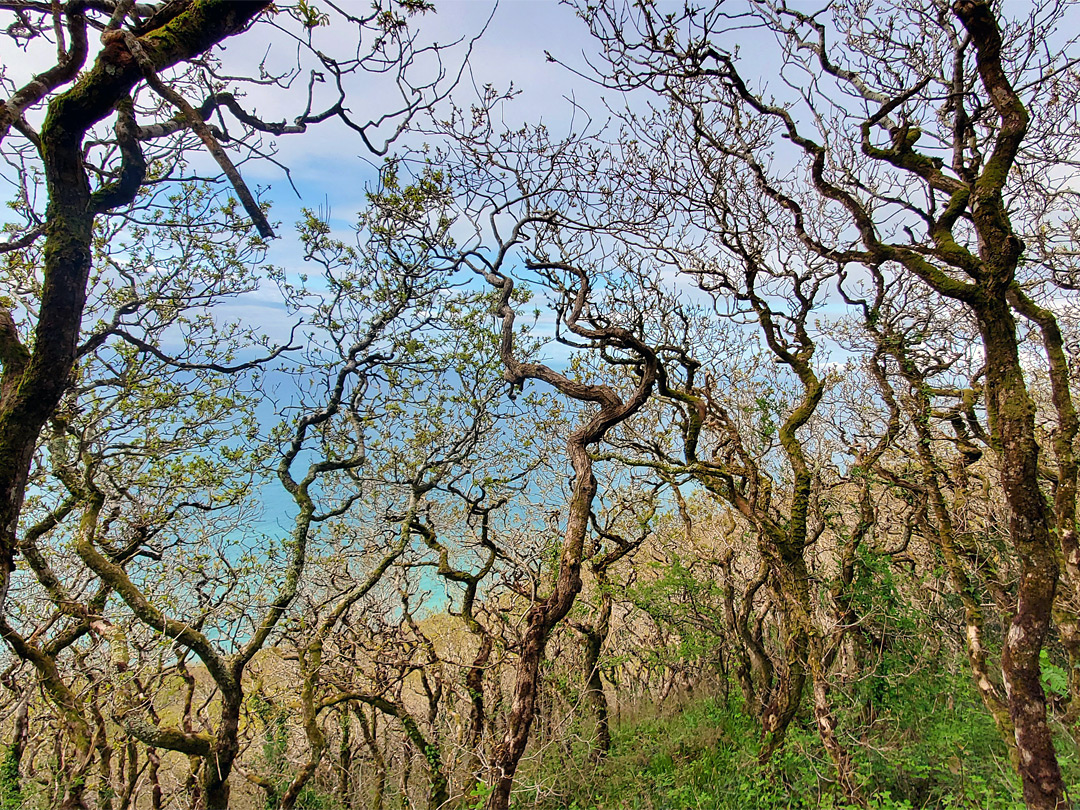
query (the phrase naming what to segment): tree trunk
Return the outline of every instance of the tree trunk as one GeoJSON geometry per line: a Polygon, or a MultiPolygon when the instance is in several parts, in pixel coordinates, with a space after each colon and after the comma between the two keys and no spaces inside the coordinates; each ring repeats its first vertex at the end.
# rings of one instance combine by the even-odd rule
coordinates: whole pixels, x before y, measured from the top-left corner
{"type": "Polygon", "coordinates": [[[486,720],[484,697],[484,680],[485,670],[493,648],[493,642],[490,634],[483,632],[477,654],[465,677],[465,686],[470,698],[470,709],[469,722],[465,738],[465,766],[466,774],[463,792],[467,798],[472,795],[479,781],[482,764],[481,750],[486,720]]]}
{"type": "Polygon", "coordinates": [[[577,431],[568,444],[568,451],[576,473],[574,492],[571,499],[557,580],[553,592],[544,600],[533,605],[528,612],[513,695],[504,739],[496,749],[493,760],[495,782],[487,810],[507,810],[516,770],[527,745],[529,732],[535,716],[540,677],[540,666],[551,631],[566,616],[582,586],[580,571],[588,525],[588,518],[597,487],[582,431],[577,431]]]}
{"type": "Polygon", "coordinates": [[[735,658],[735,677],[741,691],[746,712],[753,716],[760,717],[762,706],[759,700],[751,675],[751,662],[745,639],[749,634],[745,627],[745,622],[740,623],[735,610],[735,595],[731,569],[731,562],[735,553],[729,551],[720,564],[722,579],[721,587],[723,598],[723,612],[725,629],[729,635],[735,658]]]}
{"type": "Polygon", "coordinates": [[[338,777],[338,797],[343,807],[349,810],[353,807],[352,774],[352,750],[349,715],[346,709],[340,713],[340,730],[341,736],[339,746],[338,777]]]}
{"type": "Polygon", "coordinates": [[[977,314],[986,352],[987,404],[991,428],[1001,456],[1001,481],[1009,509],[1011,541],[1021,564],[1016,610],[1009,627],[1002,651],[1002,669],[1015,735],[1025,802],[1031,810],[1056,810],[1067,807],[1064,785],[1046,715],[1046,699],[1041,683],[1039,655],[1049,627],[1059,573],[1044,497],[1039,486],[1037,469],[1039,450],[1034,431],[1035,408],[1025,385],[1016,339],[1016,326],[1011,312],[1003,300],[990,300],[977,314]]]}
{"type": "Polygon", "coordinates": [[[21,762],[25,749],[28,732],[28,719],[30,690],[26,690],[18,703],[14,716],[11,742],[4,751],[3,760],[0,764],[0,808],[17,808],[22,806],[21,781],[21,762]]]}
{"type": "Polygon", "coordinates": [[[375,771],[375,782],[372,788],[372,793],[369,803],[370,810],[382,810],[387,778],[387,769],[385,759],[379,748],[376,738],[375,716],[374,711],[370,726],[362,707],[358,704],[353,704],[353,712],[359,723],[366,744],[373,760],[375,771]]]}
{"type": "Polygon", "coordinates": [[[238,688],[235,695],[222,694],[221,715],[214,744],[211,748],[209,756],[204,757],[201,770],[201,801],[200,810],[228,810],[230,794],[229,778],[234,761],[239,752],[239,743],[238,739],[240,708],[242,700],[242,695],[238,688]]]}
{"type": "Polygon", "coordinates": [[[155,748],[151,747],[147,750],[148,763],[147,772],[147,778],[151,787],[150,798],[150,804],[151,810],[162,810],[163,804],[163,792],[160,783],[159,775],[160,765],[160,756],[155,748]]]}
{"type": "Polygon", "coordinates": [[[787,731],[799,708],[806,683],[806,636],[799,627],[788,627],[785,645],[785,669],[776,680],[769,702],[763,707],[761,715],[763,741],[758,758],[760,764],[766,764],[782,744],[787,731]]]}
{"type": "Polygon", "coordinates": [[[608,715],[608,706],[599,665],[599,661],[609,625],[610,609],[610,596],[604,593],[602,605],[606,606],[606,618],[604,608],[601,608],[601,617],[596,626],[584,632],[585,645],[583,666],[586,677],[585,697],[593,712],[595,728],[596,746],[590,754],[590,759],[596,762],[607,756],[611,747],[611,739],[608,715]]]}

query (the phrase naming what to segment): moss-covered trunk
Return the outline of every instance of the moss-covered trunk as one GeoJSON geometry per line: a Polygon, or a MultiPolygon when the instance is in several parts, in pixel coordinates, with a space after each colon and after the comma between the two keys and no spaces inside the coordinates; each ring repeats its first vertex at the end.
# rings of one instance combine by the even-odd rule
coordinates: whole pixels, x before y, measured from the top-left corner
{"type": "Polygon", "coordinates": [[[470,710],[468,726],[465,738],[465,756],[464,769],[466,773],[462,791],[467,797],[473,794],[481,777],[482,761],[481,751],[486,720],[486,713],[484,695],[484,678],[493,648],[493,641],[489,633],[481,632],[480,647],[465,675],[465,686],[470,699],[470,710]]]}
{"type": "Polygon", "coordinates": [[[239,722],[242,693],[237,685],[236,689],[222,695],[221,714],[214,743],[208,755],[203,757],[201,772],[202,810],[229,810],[230,786],[229,779],[235,759],[239,752],[239,722]]]}
{"type": "Polygon", "coordinates": [[[988,301],[977,314],[986,352],[987,403],[992,432],[1000,454],[1002,486],[1008,506],[1011,541],[1021,565],[1015,612],[1006,635],[1002,653],[1002,669],[1015,735],[1025,802],[1033,810],[1055,810],[1066,806],[1064,785],[1047,719],[1045,695],[1041,684],[1039,656],[1049,628],[1059,572],[1046,503],[1038,481],[1039,448],[1035,436],[1035,408],[1025,385],[1016,338],[1016,324],[1004,299],[988,301]]]}
{"type": "Polygon", "coordinates": [[[605,578],[599,582],[601,589],[599,615],[595,624],[584,632],[584,656],[583,667],[586,681],[585,698],[592,711],[595,729],[595,746],[590,756],[593,761],[597,761],[607,756],[611,747],[611,736],[609,724],[609,710],[599,664],[604,643],[609,633],[612,608],[612,596],[607,590],[608,584],[605,578]]]}

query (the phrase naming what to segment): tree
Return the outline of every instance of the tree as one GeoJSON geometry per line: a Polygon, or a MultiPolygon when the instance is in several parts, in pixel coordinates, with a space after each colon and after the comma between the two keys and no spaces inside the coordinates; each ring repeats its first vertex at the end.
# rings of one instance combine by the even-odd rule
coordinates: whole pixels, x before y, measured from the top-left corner
{"type": "Polygon", "coordinates": [[[595,514],[590,516],[594,538],[587,553],[588,563],[595,590],[596,607],[588,605],[588,613],[596,612],[594,621],[572,621],[570,625],[582,635],[584,644],[583,668],[586,701],[591,705],[595,727],[595,749],[590,757],[594,761],[599,761],[608,755],[611,747],[611,735],[608,704],[601,672],[601,656],[611,628],[613,601],[611,574],[613,568],[619,561],[632,556],[651,532],[651,522],[656,512],[656,489],[650,492],[628,492],[606,511],[604,524],[600,524],[595,514]],[[629,539],[618,533],[620,522],[626,523],[628,512],[630,521],[637,524],[635,536],[629,539]],[[635,514],[634,508],[639,503],[645,507],[645,514],[635,514]]]}
{"type": "Polygon", "coordinates": [[[1032,402],[1019,353],[1013,300],[1023,283],[1022,259],[1039,260],[1021,238],[1028,227],[1056,227],[1027,205],[1026,177],[1052,170],[1039,142],[1060,143],[1069,119],[1057,114],[1054,86],[1068,56],[1038,48],[1061,21],[1061,7],[1036,11],[1027,25],[1005,29],[989,3],[963,0],[950,7],[926,3],[904,18],[887,3],[871,12],[835,9],[826,22],[780,3],[753,4],[747,15],[780,36],[784,75],[796,89],[789,102],[755,90],[725,43],[737,23],[723,10],[686,9],[669,17],[648,6],[631,11],[612,4],[581,9],[609,58],[602,77],[612,87],[653,89],[670,102],[705,158],[742,164],[759,192],[788,214],[804,249],[826,261],[910,273],[939,295],[967,306],[978,324],[986,366],[985,397],[992,447],[999,457],[1002,489],[1009,506],[1011,545],[1021,567],[1019,589],[1002,662],[1026,803],[1033,808],[1065,806],[1064,787],[1053,747],[1039,672],[1039,654],[1050,625],[1058,582],[1058,548],[1039,482],[1039,455],[1032,402]],[[769,152],[783,138],[801,155],[799,186],[770,165],[769,152]]]}
{"type": "MultiPolygon", "coordinates": [[[[152,560],[172,559],[177,536],[186,530],[214,534],[217,513],[233,510],[247,493],[259,449],[245,447],[257,428],[248,411],[255,401],[250,374],[259,364],[227,367],[227,355],[249,336],[244,330],[215,329],[203,310],[249,288],[248,252],[231,240],[205,241],[198,213],[207,201],[195,192],[171,214],[176,227],[163,230],[164,243],[141,243],[132,262],[160,263],[152,285],[142,283],[103,246],[95,257],[108,270],[95,275],[87,309],[95,321],[78,351],[81,362],[59,409],[49,421],[46,443],[36,455],[30,478],[34,490],[28,500],[18,548],[30,576],[16,577],[12,608],[0,622],[0,632],[19,657],[32,664],[44,689],[64,717],[61,737],[78,752],[56,778],[65,788],[64,804],[78,808],[96,758],[104,791],[113,789],[105,718],[113,711],[94,685],[115,674],[99,645],[112,646],[118,667],[140,644],[129,617],[114,613],[115,587],[71,558],[71,547],[101,548],[111,566],[145,577],[152,560]],[[171,357],[163,351],[171,330],[179,330],[206,354],[171,357]],[[115,301],[145,296],[136,317],[116,318],[115,301]],[[37,620],[52,611],[61,631],[43,642],[37,620]],[[107,338],[121,330],[126,338],[112,345],[107,338]],[[208,446],[223,451],[216,457],[207,455],[208,446]],[[95,661],[89,669],[79,660],[95,661]]],[[[202,603],[196,625],[206,620],[202,603]]]]}
{"type": "MultiPolygon", "coordinates": [[[[31,461],[41,429],[61,401],[78,358],[95,245],[104,222],[141,222],[151,233],[161,226],[151,212],[173,205],[179,182],[206,183],[187,169],[195,144],[206,148],[262,240],[274,236],[269,221],[223,144],[260,151],[260,138],[304,132],[310,125],[334,119],[352,130],[375,152],[383,153],[413,115],[444,95],[457,78],[441,67],[417,84],[409,76],[418,51],[405,17],[432,8],[424,2],[391,3],[357,15],[334,9],[339,27],[353,28],[366,44],[341,60],[318,46],[318,29],[329,27],[331,16],[305,3],[283,10],[261,1],[199,0],[153,4],[126,1],[53,5],[17,1],[4,6],[14,20],[5,31],[17,46],[56,48],[56,63],[17,88],[5,78],[7,97],[0,115],[0,138],[21,190],[12,206],[23,222],[5,225],[10,239],[0,247],[23,275],[0,298],[0,605],[2,611],[16,555],[18,526],[31,461]],[[286,32],[299,46],[296,52],[315,61],[292,121],[265,121],[241,105],[239,91],[245,83],[271,85],[284,93],[307,65],[300,62],[276,75],[265,70],[247,79],[226,77],[209,50],[243,31],[270,10],[266,22],[286,32]],[[344,102],[351,75],[391,72],[402,94],[402,106],[363,123],[354,119],[344,102]],[[240,133],[226,130],[222,110],[229,110],[240,133]],[[102,47],[94,54],[89,34],[100,30],[102,47]],[[379,124],[391,123],[389,139],[380,143],[379,124]],[[44,177],[44,211],[34,188],[44,177]],[[327,105],[316,84],[330,86],[327,105]],[[20,298],[29,286],[30,306],[20,298]],[[215,114],[222,128],[206,123],[215,114]],[[29,248],[39,260],[24,258],[29,248]],[[111,131],[101,124],[112,117],[111,131]]],[[[139,296],[118,306],[116,326],[144,305],[139,296]]]]}
{"type": "MultiPolygon", "coordinates": [[[[971,435],[985,432],[978,420],[965,413],[965,385],[948,421],[954,433],[957,475],[948,476],[941,459],[940,440],[934,431],[934,399],[950,392],[944,384],[958,373],[963,353],[949,347],[964,344],[952,335],[934,335],[934,327],[950,322],[950,317],[935,311],[931,302],[920,300],[921,286],[897,278],[888,289],[881,274],[874,274],[875,292],[871,301],[860,300],[865,327],[873,342],[872,373],[886,400],[893,404],[898,417],[903,401],[914,436],[914,455],[918,458],[919,478],[917,483],[894,471],[884,472],[889,479],[915,491],[929,503],[928,532],[940,551],[952,587],[959,596],[964,608],[966,650],[974,682],[1004,741],[1015,760],[1014,728],[1000,686],[995,683],[988,667],[983,611],[976,585],[967,572],[962,545],[958,543],[954,507],[946,498],[946,487],[954,489],[954,504],[963,503],[971,468],[981,460],[983,454],[971,435]],[[897,397],[889,378],[892,368],[905,385],[906,397],[897,397]]],[[[946,313],[954,310],[951,302],[940,302],[946,313]]]]}
{"type": "Polygon", "coordinates": [[[562,536],[554,549],[557,559],[551,578],[530,594],[505,732],[491,759],[492,790],[486,805],[492,810],[508,808],[518,765],[525,751],[538,706],[545,649],[556,628],[566,619],[581,589],[590,519],[598,489],[590,448],[643,407],[653,393],[659,370],[658,354],[642,336],[640,323],[615,324],[607,316],[619,294],[608,295],[608,284],[622,269],[619,255],[559,211],[569,204],[567,189],[559,183],[574,140],[556,141],[542,125],[513,133],[495,131],[497,108],[507,98],[489,86],[468,114],[455,107],[448,119],[436,122],[436,132],[449,143],[437,157],[446,170],[448,186],[463,192],[454,210],[473,231],[464,244],[449,245],[447,251],[484,281],[497,295],[496,312],[503,377],[515,395],[533,381],[548,385],[579,411],[565,436],[566,458],[572,471],[567,501],[554,512],[562,536]],[[528,288],[519,293],[512,266],[518,259],[550,298],[556,321],[556,340],[595,359],[605,374],[589,374],[587,362],[561,372],[552,364],[530,360],[535,340],[518,322],[518,310],[532,295],[528,288]]]}
{"type": "MultiPolygon", "coordinates": [[[[281,367],[325,382],[311,391],[299,389],[268,438],[261,438],[254,408],[264,395],[257,374],[267,358],[228,366],[231,356],[258,344],[248,330],[217,322],[206,309],[248,283],[242,254],[229,242],[202,241],[197,227],[164,232],[182,237],[177,256],[141,245],[151,266],[163,265],[154,291],[132,323],[104,320],[85,344],[78,384],[64,395],[65,412],[52,414],[50,444],[39,454],[33,506],[45,513],[20,544],[40,587],[67,623],[59,643],[45,647],[5,621],[0,630],[19,656],[31,662],[62,712],[78,755],[67,777],[66,806],[82,807],[86,773],[96,760],[89,713],[110,714],[130,736],[149,748],[180,752],[192,759],[192,794],[203,807],[228,807],[231,771],[240,751],[247,669],[257,654],[277,636],[279,624],[299,592],[308,556],[326,528],[346,521],[363,497],[386,490],[413,467],[410,517],[437,478],[468,455],[493,422],[489,407],[497,381],[490,338],[462,326],[487,299],[470,291],[455,293],[454,268],[430,255],[430,234],[409,235],[412,217],[441,236],[449,223],[423,215],[430,199],[388,183],[395,190],[378,195],[364,219],[359,248],[341,243],[312,215],[300,228],[309,260],[324,270],[315,290],[283,282],[284,294],[309,333],[302,365],[281,367]],[[283,542],[263,537],[268,563],[257,565],[235,536],[256,483],[269,474],[293,501],[292,528],[283,542]],[[56,667],[59,654],[92,630],[107,641],[112,662],[105,667],[116,685],[109,706],[86,706],[56,667]],[[186,681],[191,698],[202,689],[185,663],[196,657],[212,684],[203,704],[217,707],[196,729],[188,710],[173,724],[155,711],[153,681],[165,681],[159,669],[174,669],[186,681]],[[145,636],[173,650],[174,660],[147,674],[131,650],[145,636]],[[167,354],[168,335],[179,327],[187,340],[184,356],[167,354]],[[218,509],[231,509],[232,522],[217,524],[199,518],[218,509]],[[75,598],[56,571],[77,572],[75,598]],[[47,475],[66,491],[53,501],[47,475]],[[420,392],[415,401],[402,396],[400,385],[420,392]]],[[[99,284],[93,300],[104,307],[137,283],[129,268],[118,265],[119,281],[99,284]]],[[[319,634],[302,652],[311,709],[318,680],[319,634]]],[[[368,584],[343,597],[341,612],[366,593],[403,549],[390,549],[368,584]]],[[[301,779],[281,797],[288,807],[304,783],[301,779]]],[[[402,543],[415,528],[406,516],[402,543]]],[[[438,186],[432,183],[425,192],[438,201],[438,186]]],[[[97,763],[108,768],[103,748],[97,763]]]]}
{"type": "MultiPolygon", "coordinates": [[[[117,3],[104,29],[105,45],[84,77],[67,90],[59,89],[74,80],[88,58],[88,32],[91,16],[80,2],[56,12],[58,29],[67,33],[57,38],[58,63],[8,97],[0,125],[0,136],[10,139],[13,127],[31,143],[40,157],[49,201],[44,219],[8,245],[11,249],[44,235],[41,295],[30,347],[20,334],[7,302],[0,316],[0,344],[3,361],[0,462],[0,606],[2,610],[14,564],[18,521],[38,433],[60,401],[76,359],[92,257],[93,225],[97,216],[132,203],[146,179],[147,161],[139,144],[131,90],[147,76],[198,57],[218,42],[241,31],[267,7],[267,3],[206,2],[189,4],[172,17],[173,8],[145,20],[126,20],[134,4],[117,3]],[[83,142],[92,127],[115,112],[115,153],[95,190],[83,161],[83,142]],[[52,94],[40,133],[31,129],[25,113],[52,94]]],[[[43,14],[31,6],[27,13],[43,14]]]]}
{"type": "Polygon", "coordinates": [[[574,401],[596,403],[599,407],[567,437],[567,453],[574,472],[573,490],[566,508],[565,527],[555,582],[549,594],[534,601],[528,612],[506,733],[494,756],[495,785],[488,804],[491,810],[507,809],[516,769],[528,741],[530,728],[535,714],[541,660],[551,631],[567,616],[582,585],[581,572],[591,511],[597,488],[588,447],[643,406],[652,392],[658,370],[657,354],[630,329],[608,325],[591,317],[590,295],[591,286],[587,270],[563,257],[555,260],[544,258],[542,245],[537,258],[529,263],[533,271],[566,274],[570,284],[562,288],[562,317],[568,331],[598,351],[627,353],[636,371],[636,379],[624,396],[605,383],[579,383],[543,364],[520,361],[515,351],[515,313],[512,307],[513,281],[501,268],[501,262],[479,265],[486,280],[501,293],[497,312],[501,320],[501,355],[508,381],[519,386],[532,379],[543,381],[574,401]]]}

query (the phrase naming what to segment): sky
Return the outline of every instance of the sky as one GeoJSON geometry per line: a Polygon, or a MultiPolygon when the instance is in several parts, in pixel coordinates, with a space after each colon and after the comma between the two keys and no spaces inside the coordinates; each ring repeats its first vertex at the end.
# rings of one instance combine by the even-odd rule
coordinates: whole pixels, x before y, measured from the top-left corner
{"type": "MultiPolygon", "coordinates": [[[[466,107],[486,84],[505,91],[512,83],[521,95],[507,110],[510,124],[542,121],[556,128],[569,122],[573,110],[567,97],[596,103],[602,91],[585,84],[564,67],[546,60],[545,51],[576,64],[591,42],[586,28],[569,7],[550,0],[503,0],[498,4],[485,0],[439,0],[435,12],[410,18],[422,42],[444,44],[481,35],[472,45],[472,51],[452,98],[466,107]]],[[[304,205],[318,205],[328,196],[335,215],[344,215],[364,205],[363,184],[373,178],[373,163],[381,159],[368,151],[359,137],[334,119],[298,135],[278,139],[278,159],[290,168],[304,205]]],[[[287,44],[256,29],[228,43],[225,53],[226,67],[248,68],[271,48],[267,63],[283,65],[293,57],[287,44]]],[[[393,109],[399,98],[386,81],[371,75],[355,78],[347,104],[357,120],[393,109]]],[[[295,198],[279,169],[266,163],[252,166],[246,174],[255,182],[272,184],[274,198],[283,209],[295,198]]],[[[262,98],[256,89],[245,102],[269,119],[292,117],[280,107],[283,95],[275,89],[267,89],[262,98]]],[[[353,31],[319,31],[317,47],[334,56],[354,45],[353,31]]],[[[467,40],[449,49],[444,60],[448,74],[456,72],[465,58],[467,40]]],[[[418,64],[414,75],[419,79],[433,74],[431,62],[418,64]]],[[[417,138],[406,134],[398,145],[417,145],[417,138]]],[[[294,92],[292,103],[300,101],[294,92]]]]}
{"type": "MultiPolygon", "coordinates": [[[[586,86],[566,69],[545,59],[545,51],[578,65],[581,52],[591,47],[588,32],[569,7],[551,0],[435,0],[435,11],[410,18],[420,44],[460,43],[447,49],[443,64],[450,76],[465,65],[453,97],[466,108],[485,84],[508,90],[510,83],[522,93],[508,109],[508,122],[545,122],[556,131],[572,119],[571,96],[587,105],[598,104],[599,90],[586,86]],[[466,61],[467,47],[482,32],[466,61]]],[[[335,229],[344,237],[365,201],[365,189],[374,179],[382,158],[368,151],[358,135],[333,118],[299,135],[279,137],[273,145],[275,163],[256,159],[240,163],[245,181],[272,202],[271,221],[281,224],[267,259],[276,264],[293,268],[301,263],[301,251],[293,229],[304,207],[330,212],[335,229]],[[291,170],[291,184],[281,166],[291,170]]],[[[252,76],[261,62],[272,73],[281,73],[296,64],[297,47],[280,31],[262,21],[251,30],[229,40],[218,51],[225,74],[252,76]]],[[[246,85],[241,105],[266,120],[291,120],[303,109],[308,72],[314,66],[310,58],[290,90],[246,85]]],[[[0,37],[0,62],[4,78],[17,87],[54,62],[55,52],[51,44],[39,38],[23,48],[16,48],[7,37],[0,37]]],[[[396,88],[383,77],[368,75],[353,77],[346,102],[354,118],[364,122],[394,109],[400,97],[396,88]]],[[[286,324],[277,314],[281,306],[275,290],[266,289],[231,306],[232,316],[265,321],[269,330],[287,336],[286,324]]],[[[347,57],[356,42],[355,28],[338,23],[314,30],[315,46],[337,58],[347,57]]],[[[434,75],[434,64],[418,60],[414,76],[418,80],[434,75]]],[[[367,0],[343,0],[341,7],[355,14],[368,8],[367,0]]],[[[196,156],[194,165],[205,164],[210,173],[217,173],[208,156],[196,156]]],[[[419,146],[419,139],[406,135],[397,144],[401,146],[419,146]]],[[[91,31],[89,65],[99,44],[95,32],[91,31]]],[[[30,122],[39,125],[44,111],[38,108],[28,115],[30,122]]],[[[0,194],[9,199],[15,189],[8,185],[0,194]]],[[[191,101],[198,102],[197,94],[188,93],[191,101]]],[[[298,24],[280,26],[295,31],[298,24]]]]}
{"type": "MultiPolygon", "coordinates": [[[[604,101],[618,108],[624,101],[577,76],[563,64],[587,71],[586,58],[597,46],[572,8],[552,0],[435,0],[435,12],[411,18],[421,43],[460,43],[446,52],[444,66],[453,75],[464,62],[468,42],[478,35],[453,97],[466,108],[486,84],[505,91],[512,84],[521,94],[504,108],[506,126],[545,123],[557,135],[568,131],[574,110],[570,99],[602,119],[604,101]]],[[[292,230],[304,207],[330,212],[332,224],[343,239],[348,237],[350,225],[365,204],[365,190],[374,179],[381,158],[370,153],[356,134],[333,118],[301,134],[276,138],[274,162],[253,160],[241,166],[246,181],[273,203],[271,219],[277,223],[279,238],[272,243],[267,260],[296,273],[303,269],[301,250],[292,230]],[[281,166],[291,170],[291,185],[281,166]]],[[[250,75],[261,62],[274,74],[296,63],[296,47],[282,32],[264,22],[227,42],[221,53],[225,74],[250,75]]],[[[303,107],[310,61],[288,92],[275,87],[247,87],[241,103],[267,120],[292,120],[303,107]]],[[[283,315],[280,297],[271,284],[220,311],[225,317],[263,325],[272,338],[286,339],[290,322],[283,315]]],[[[394,109],[398,91],[385,78],[366,75],[351,82],[347,103],[354,116],[363,121],[394,109]]],[[[14,52],[4,37],[0,49],[6,76],[18,84],[50,62],[53,55],[47,51],[14,52]]],[[[354,46],[355,30],[337,23],[313,30],[315,47],[339,58],[354,46]]],[[[753,38],[743,42],[743,59],[748,76],[766,59],[767,48],[758,48],[753,38]]],[[[343,8],[356,12],[367,8],[367,0],[343,0],[343,8]]],[[[398,146],[418,146],[423,137],[405,134],[398,146]]],[[[432,65],[417,64],[417,76],[430,76],[432,65]]],[[[1026,6],[1023,0],[1007,0],[1009,11],[1026,6]]],[[[217,173],[208,157],[198,156],[213,174],[217,173]]],[[[771,65],[762,64],[762,73],[770,72],[771,65]]]]}
{"type": "MultiPolygon", "coordinates": [[[[570,64],[583,65],[582,53],[593,47],[588,31],[570,8],[552,0],[437,0],[435,12],[411,18],[421,43],[460,43],[448,49],[443,62],[449,76],[465,65],[452,98],[466,108],[488,84],[503,92],[513,86],[520,94],[504,109],[508,126],[544,123],[555,132],[568,132],[575,112],[570,99],[591,109],[601,109],[602,89],[582,81],[568,69],[547,59],[545,51],[570,64]]],[[[245,180],[273,202],[272,220],[281,224],[267,259],[283,267],[303,269],[299,243],[293,237],[293,223],[299,220],[305,207],[328,213],[337,234],[346,240],[357,213],[365,206],[365,190],[375,180],[382,158],[369,152],[358,135],[333,118],[300,134],[276,139],[274,159],[290,169],[291,179],[274,163],[255,161],[243,166],[245,180]]],[[[222,55],[226,71],[248,71],[261,60],[284,67],[295,63],[295,46],[264,26],[228,42],[222,55]]],[[[355,118],[362,121],[395,109],[400,97],[384,77],[358,75],[352,83],[347,103],[355,118]]],[[[306,73],[286,95],[276,88],[251,88],[243,104],[268,120],[290,119],[303,107],[306,73]]],[[[229,316],[266,323],[271,337],[285,338],[287,322],[279,316],[281,304],[275,290],[266,288],[228,307],[229,316]]],[[[355,42],[354,30],[318,28],[316,46],[332,55],[348,52],[355,42]]],[[[406,133],[394,147],[418,147],[425,138],[406,133]]],[[[434,64],[420,62],[414,75],[418,78],[434,75],[434,64]]]]}
{"type": "MultiPolygon", "coordinates": [[[[616,108],[627,102],[576,75],[567,65],[588,73],[587,60],[597,45],[571,6],[548,0],[435,0],[435,11],[409,19],[421,43],[460,43],[446,50],[443,65],[451,76],[464,64],[453,98],[466,108],[487,84],[502,92],[512,85],[520,94],[504,107],[505,126],[545,123],[557,137],[570,131],[575,103],[603,121],[605,102],[616,108]]],[[[240,166],[246,182],[272,203],[271,215],[280,237],[271,243],[267,260],[293,274],[307,270],[293,227],[305,207],[329,213],[337,234],[348,242],[351,224],[365,204],[365,189],[374,181],[381,158],[368,152],[360,137],[334,118],[310,127],[306,133],[278,137],[272,145],[274,161],[250,160],[240,166]],[[291,183],[282,166],[290,170],[291,183]]],[[[283,31],[263,20],[249,31],[226,41],[219,53],[225,74],[252,76],[260,64],[276,75],[296,65],[298,49],[283,31]]],[[[259,325],[273,341],[284,342],[292,325],[275,286],[265,282],[260,290],[218,308],[218,318],[259,325]]],[[[292,120],[304,107],[308,74],[315,65],[308,59],[289,89],[244,85],[242,105],[265,120],[292,120]]],[[[388,78],[364,74],[351,78],[346,103],[354,117],[363,122],[396,108],[400,93],[388,78]]],[[[355,47],[356,30],[336,19],[333,25],[316,27],[312,32],[314,47],[341,59],[355,47]]],[[[5,41],[0,50],[6,74],[18,84],[54,57],[47,49],[13,54],[5,41]]],[[[749,74],[766,51],[747,39],[743,52],[749,74]]],[[[211,176],[218,171],[206,154],[194,154],[195,164],[211,176]]],[[[419,60],[414,75],[419,81],[433,74],[434,64],[419,60]]],[[[342,7],[356,14],[368,7],[367,0],[343,0],[342,7]]],[[[405,134],[396,146],[418,147],[424,136],[405,134]]],[[[333,99],[331,84],[315,85],[324,94],[315,105],[333,99]]],[[[292,21],[280,27],[295,32],[300,27],[292,21]]],[[[550,314],[538,326],[551,330],[550,314]]],[[[565,351],[555,350],[556,361],[564,359],[565,351]]]]}

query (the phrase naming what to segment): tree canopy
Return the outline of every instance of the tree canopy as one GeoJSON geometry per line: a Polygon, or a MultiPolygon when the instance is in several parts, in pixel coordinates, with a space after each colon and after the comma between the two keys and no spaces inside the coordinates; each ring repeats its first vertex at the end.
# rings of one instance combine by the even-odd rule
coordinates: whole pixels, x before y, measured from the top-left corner
{"type": "Polygon", "coordinates": [[[525,9],[501,8],[471,31],[446,28],[455,3],[214,0],[0,2],[5,19],[0,146],[8,195],[0,254],[0,678],[0,806],[87,809],[627,807],[1070,808],[1080,771],[1080,543],[1077,532],[1078,187],[1080,74],[1075,3],[1010,4],[980,0],[689,3],[602,1],[545,7],[564,21],[572,50],[535,32],[536,64],[576,89],[553,124],[515,87],[514,60],[491,76],[479,50],[525,9]],[[305,145],[330,144],[331,168],[303,160],[305,145]]]}

